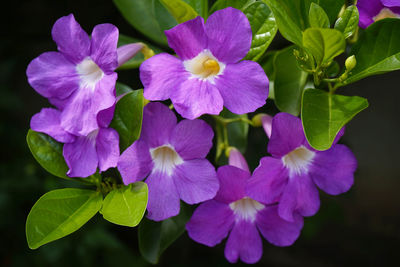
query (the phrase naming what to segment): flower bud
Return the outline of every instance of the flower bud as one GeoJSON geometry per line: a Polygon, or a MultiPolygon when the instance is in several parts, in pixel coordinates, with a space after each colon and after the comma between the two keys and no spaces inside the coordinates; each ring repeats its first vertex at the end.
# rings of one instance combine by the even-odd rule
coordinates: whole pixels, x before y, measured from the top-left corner
{"type": "Polygon", "coordinates": [[[351,55],[353,56],[347,58],[345,62],[345,64],[347,71],[350,71],[355,68],[355,67],[357,63],[356,59],[354,55],[351,55]]]}
{"type": "Polygon", "coordinates": [[[256,114],[252,119],[253,125],[255,127],[261,127],[262,125],[262,117],[268,114],[262,113],[258,113],[260,114],[256,114]]]}

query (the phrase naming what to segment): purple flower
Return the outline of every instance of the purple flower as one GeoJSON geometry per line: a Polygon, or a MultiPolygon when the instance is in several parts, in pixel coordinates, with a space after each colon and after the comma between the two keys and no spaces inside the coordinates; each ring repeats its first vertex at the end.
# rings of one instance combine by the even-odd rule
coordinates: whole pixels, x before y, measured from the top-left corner
{"type": "Polygon", "coordinates": [[[346,146],[336,143],[345,131],[340,131],[331,148],[325,151],[316,151],[310,147],[304,135],[301,119],[286,113],[279,113],[272,119],[272,131],[267,151],[273,156],[262,158],[247,186],[247,192],[249,196],[258,201],[265,203],[274,203],[279,201],[279,215],[284,219],[290,221],[295,220],[294,214],[298,213],[303,216],[312,216],[318,211],[320,203],[317,187],[329,194],[334,195],[340,194],[349,190],[353,183],[357,162],[352,152],[346,146]]]}
{"type": "Polygon", "coordinates": [[[203,203],[194,211],[193,215],[187,224],[186,228],[190,237],[197,242],[212,247],[219,243],[229,235],[225,248],[225,256],[229,262],[234,263],[240,258],[244,263],[255,263],[262,257],[262,240],[259,233],[271,243],[277,246],[289,246],[297,239],[303,226],[303,219],[300,215],[295,215],[294,222],[288,222],[279,217],[277,204],[268,205],[259,202],[249,197],[245,192],[245,188],[251,176],[245,161],[237,150],[230,151],[230,164],[234,164],[237,166],[223,166],[218,169],[217,174],[220,184],[220,188],[215,198],[203,203]]]}
{"type": "Polygon", "coordinates": [[[31,128],[35,131],[47,134],[59,142],[64,143],[63,150],[63,155],[69,168],[67,175],[70,177],[87,177],[95,173],[98,167],[102,172],[112,167],[116,167],[119,156],[119,137],[117,132],[113,129],[107,127],[111,120],[114,112],[114,105],[112,107],[99,113],[98,120],[100,127],[92,131],[86,136],[80,136],[74,135],[64,130],[61,125],[61,120],[62,112],[56,109],[50,108],[44,108],[37,114],[32,117],[31,122],[31,128]]]}
{"type": "Polygon", "coordinates": [[[113,106],[116,102],[115,91],[115,83],[118,75],[113,71],[142,48],[142,44],[131,44],[119,48],[117,54],[118,29],[112,24],[100,24],[93,28],[91,39],[75,20],[74,16],[70,14],[57,20],[52,29],[52,36],[57,45],[59,52],[45,52],[31,62],[27,69],[28,82],[38,93],[47,98],[62,112],[59,117],[61,127],[66,131],[74,135],[87,136],[99,127],[97,117],[100,112],[113,106]]]}
{"type": "Polygon", "coordinates": [[[142,130],[140,139],[134,142],[129,148],[124,151],[117,164],[125,185],[145,178],[149,189],[148,209],[148,217],[153,220],[158,221],[177,215],[180,209],[180,199],[189,204],[195,204],[213,198],[218,190],[219,185],[213,165],[205,158],[212,146],[213,132],[210,126],[201,120],[184,120],[178,123],[175,114],[167,107],[160,103],[148,103],[144,109],[142,130]]]}
{"type": "Polygon", "coordinates": [[[376,21],[386,18],[400,18],[400,0],[358,0],[357,5],[360,15],[359,26],[363,28],[367,28],[371,24],[376,21]]]}
{"type": "Polygon", "coordinates": [[[181,24],[165,32],[170,46],[180,58],[164,53],[159,54],[143,62],[140,68],[140,77],[144,87],[144,95],[147,100],[165,100],[170,98],[177,112],[187,119],[194,119],[203,114],[219,114],[225,105],[233,113],[241,114],[251,112],[264,105],[268,95],[268,79],[263,70],[258,63],[246,60],[239,62],[247,53],[251,47],[252,33],[250,25],[245,15],[239,10],[232,8],[228,8],[214,12],[207,20],[206,25],[203,18],[199,17],[181,24]]]}

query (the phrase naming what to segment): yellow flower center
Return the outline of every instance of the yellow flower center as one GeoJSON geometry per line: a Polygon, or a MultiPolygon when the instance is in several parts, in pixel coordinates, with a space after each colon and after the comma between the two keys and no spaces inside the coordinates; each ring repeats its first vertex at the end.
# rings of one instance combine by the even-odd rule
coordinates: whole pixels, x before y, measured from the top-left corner
{"type": "Polygon", "coordinates": [[[216,76],[222,72],[225,66],[226,65],[220,62],[214,57],[210,51],[206,50],[200,53],[195,57],[189,60],[184,61],[184,65],[186,70],[188,71],[194,76],[201,79],[207,79],[212,81],[214,76],[216,76]]]}

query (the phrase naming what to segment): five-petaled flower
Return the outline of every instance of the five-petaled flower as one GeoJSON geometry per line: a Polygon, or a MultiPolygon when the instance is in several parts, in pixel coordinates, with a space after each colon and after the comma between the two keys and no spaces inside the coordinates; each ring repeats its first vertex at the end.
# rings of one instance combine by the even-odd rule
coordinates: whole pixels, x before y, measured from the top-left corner
{"type": "Polygon", "coordinates": [[[243,157],[237,150],[230,151],[230,165],[223,166],[218,169],[217,174],[220,184],[220,188],[214,199],[204,202],[194,211],[193,215],[186,226],[189,236],[195,241],[208,246],[214,246],[222,241],[229,234],[228,240],[225,247],[225,257],[232,263],[236,262],[239,258],[246,263],[254,263],[260,260],[262,253],[262,241],[259,232],[271,243],[277,246],[289,246],[297,239],[303,226],[303,219],[300,215],[296,214],[293,222],[284,221],[278,214],[278,208],[276,204],[266,204],[255,200],[249,197],[245,192],[245,188],[251,176],[251,174],[243,157]]]}
{"type": "Polygon", "coordinates": [[[66,131],[74,135],[86,136],[90,133],[99,128],[97,117],[100,112],[113,106],[116,102],[115,91],[115,86],[117,75],[114,70],[127,60],[141,48],[142,44],[132,44],[119,48],[117,54],[118,29],[112,24],[101,24],[94,27],[91,38],[87,34],[75,20],[74,16],[70,14],[57,20],[52,29],[52,36],[57,45],[59,52],[45,52],[31,62],[27,69],[28,82],[40,94],[45,97],[61,111],[60,118],[60,125],[66,131]]]}
{"type": "Polygon", "coordinates": [[[376,21],[386,18],[400,18],[400,0],[358,0],[357,5],[359,12],[360,16],[359,25],[363,28],[367,28],[371,24],[376,21]]]}
{"type": "MultiPolygon", "coordinates": [[[[264,203],[275,203],[279,200],[279,214],[284,220],[293,221],[297,212],[303,216],[312,216],[318,211],[320,203],[317,186],[328,194],[335,195],[340,194],[349,190],[353,183],[354,175],[357,165],[356,159],[350,149],[343,145],[336,143],[343,134],[344,130],[340,131],[331,148],[325,151],[317,151],[310,147],[305,137],[300,119],[287,113],[278,113],[272,120],[272,129],[267,151],[273,156],[262,158],[247,186],[247,193],[251,198],[264,203]]],[[[266,124],[265,129],[271,129],[266,124]]],[[[271,121],[266,119],[265,124],[271,121]]]]}
{"type": "Polygon", "coordinates": [[[59,142],[64,143],[63,150],[63,155],[69,168],[67,175],[70,177],[87,177],[95,173],[98,168],[102,172],[112,167],[116,167],[120,153],[119,152],[119,137],[117,132],[113,129],[107,128],[113,116],[114,106],[101,112],[97,116],[99,127],[91,132],[86,136],[80,136],[74,135],[64,130],[61,125],[61,120],[62,112],[56,109],[50,108],[44,108],[37,114],[32,117],[31,122],[31,128],[35,131],[44,133],[50,136],[59,142]]]}
{"type": "Polygon", "coordinates": [[[231,7],[217,11],[210,16],[205,24],[203,18],[199,17],[181,24],[165,32],[170,46],[180,58],[164,53],[159,54],[143,62],[140,68],[140,77],[144,87],[144,95],[147,100],[165,100],[170,98],[177,112],[184,117],[190,119],[196,118],[203,114],[219,114],[224,106],[234,113],[241,114],[252,112],[264,105],[268,95],[268,79],[260,65],[252,61],[240,61],[250,49],[252,37],[252,33],[248,18],[240,11],[231,7]]]}
{"type": "Polygon", "coordinates": [[[158,221],[177,215],[180,210],[180,199],[189,204],[195,204],[213,198],[218,190],[219,185],[213,165],[205,158],[212,146],[213,132],[210,126],[202,120],[184,120],[178,123],[175,114],[166,106],[160,103],[153,102],[146,105],[144,109],[141,137],[122,153],[117,166],[126,185],[145,178],[149,189],[148,212],[148,217],[153,220],[158,221]]]}

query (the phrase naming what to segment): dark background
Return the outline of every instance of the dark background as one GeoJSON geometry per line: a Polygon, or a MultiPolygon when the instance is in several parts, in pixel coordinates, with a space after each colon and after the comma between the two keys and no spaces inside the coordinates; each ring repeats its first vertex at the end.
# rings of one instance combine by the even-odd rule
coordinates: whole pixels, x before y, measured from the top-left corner
{"type": "MultiPolygon", "coordinates": [[[[76,184],[53,177],[45,172],[33,159],[25,142],[25,136],[29,127],[30,117],[49,104],[27,84],[25,71],[29,62],[43,52],[57,49],[50,36],[52,24],[60,17],[72,13],[89,34],[96,24],[108,22],[118,26],[121,33],[146,40],[126,23],[111,1],[89,0],[72,1],[64,0],[27,0],[23,1],[8,1],[9,7],[2,6],[0,54],[0,134],[1,138],[0,171],[0,266],[112,266],[143,266],[147,264],[140,257],[137,246],[137,229],[114,226],[97,216],[76,233],[35,250],[29,250],[25,238],[25,221],[30,209],[41,195],[52,189],[77,186],[76,184]]],[[[277,248],[264,241],[264,254],[258,265],[264,266],[389,266],[397,262],[400,248],[400,187],[399,96],[400,71],[362,80],[354,85],[339,89],[338,93],[366,97],[370,103],[370,107],[357,116],[348,126],[342,142],[350,147],[356,155],[359,163],[354,186],[348,193],[335,197],[321,193],[321,208],[317,216],[305,219],[305,226],[301,236],[293,246],[286,248],[277,248]]],[[[191,241],[186,233],[165,252],[159,264],[163,266],[229,266],[223,255],[224,242],[215,248],[209,248],[191,241]]],[[[259,158],[265,155],[267,141],[261,129],[250,129],[248,156],[255,155],[259,158]]],[[[141,88],[137,70],[119,72],[120,80],[134,88],[141,88]]],[[[280,49],[286,42],[280,39],[274,41],[270,49],[280,49]]],[[[252,169],[258,164],[257,159],[249,162],[252,169]]],[[[268,102],[267,109],[272,109],[272,102],[268,102]]]]}

